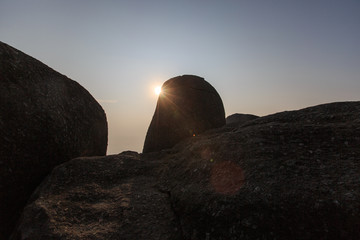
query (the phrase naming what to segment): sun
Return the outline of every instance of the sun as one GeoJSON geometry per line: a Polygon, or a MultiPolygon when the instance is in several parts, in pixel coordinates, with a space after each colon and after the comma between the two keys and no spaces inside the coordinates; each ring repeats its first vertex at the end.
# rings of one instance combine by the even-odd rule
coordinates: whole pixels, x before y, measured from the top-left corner
{"type": "Polygon", "coordinates": [[[160,95],[161,91],[162,91],[161,86],[157,86],[157,88],[156,86],[154,90],[156,95],[160,95]]]}

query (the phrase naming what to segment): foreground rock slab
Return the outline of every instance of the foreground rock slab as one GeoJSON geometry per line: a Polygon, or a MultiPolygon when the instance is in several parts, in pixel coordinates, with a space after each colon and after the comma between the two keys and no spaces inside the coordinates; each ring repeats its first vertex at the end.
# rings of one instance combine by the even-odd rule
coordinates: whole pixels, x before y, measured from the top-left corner
{"type": "Polygon", "coordinates": [[[174,147],[164,160],[162,176],[164,190],[169,191],[175,211],[180,220],[184,239],[335,239],[360,239],[360,102],[344,102],[317,106],[297,111],[285,112],[255,119],[237,127],[224,127],[190,139],[174,147]]]}
{"type": "Polygon", "coordinates": [[[11,232],[14,225],[30,195],[47,174],[57,165],[76,157],[83,156],[105,155],[107,146],[107,123],[105,112],[89,92],[76,82],[55,71],[39,61],[4,43],[0,42],[0,239],[5,239],[11,232]]]}
{"type": "Polygon", "coordinates": [[[156,163],[149,161],[141,160],[139,154],[132,152],[124,152],[124,153],[105,157],[79,158],[66,163],[54,169],[50,176],[41,185],[34,194],[30,202],[25,209],[19,225],[11,239],[37,240],[42,239],[95,239],[179,239],[180,229],[176,228],[176,218],[172,210],[168,194],[160,192],[156,187],[156,179],[154,171],[156,163]]]}

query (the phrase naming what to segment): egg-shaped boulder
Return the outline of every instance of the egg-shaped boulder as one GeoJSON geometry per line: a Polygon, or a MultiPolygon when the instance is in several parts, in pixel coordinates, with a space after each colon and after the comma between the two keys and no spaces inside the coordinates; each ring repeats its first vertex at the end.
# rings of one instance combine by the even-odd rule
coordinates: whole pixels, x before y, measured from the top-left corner
{"type": "Polygon", "coordinates": [[[162,90],[159,96],[155,112],[149,127],[146,137],[143,149],[143,153],[154,152],[173,147],[177,143],[186,138],[194,136],[207,130],[225,125],[225,113],[223,103],[220,96],[215,89],[215,88],[202,78],[194,75],[183,75],[167,80],[162,86],[162,90]]]}
{"type": "Polygon", "coordinates": [[[84,156],[105,155],[107,147],[107,122],[105,112],[89,92],[76,82],[55,71],[39,61],[4,43],[0,42],[0,239],[6,239],[13,227],[31,193],[51,170],[57,165],[76,157],[84,156]]]}

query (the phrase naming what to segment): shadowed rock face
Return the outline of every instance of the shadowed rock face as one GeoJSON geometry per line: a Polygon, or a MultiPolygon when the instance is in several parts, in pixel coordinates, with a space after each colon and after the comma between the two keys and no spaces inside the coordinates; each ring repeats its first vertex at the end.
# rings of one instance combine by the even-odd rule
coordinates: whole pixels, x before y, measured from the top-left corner
{"type": "Polygon", "coordinates": [[[186,138],[194,136],[209,129],[221,127],[225,124],[225,114],[222,101],[216,90],[207,82],[202,78],[190,75],[185,75],[173,78],[165,82],[162,87],[162,92],[159,97],[156,109],[148,130],[145,141],[143,151],[144,153],[158,151],[164,149],[173,147],[177,143],[186,138]]]}
{"type": "Polygon", "coordinates": [[[116,239],[129,240],[138,239],[161,240],[181,240],[181,230],[178,226],[176,217],[172,211],[168,193],[159,191],[155,186],[156,180],[156,170],[157,162],[141,159],[139,154],[132,152],[124,152],[120,154],[102,157],[78,158],[65,163],[55,168],[50,175],[39,187],[34,193],[25,209],[19,225],[11,238],[13,240],[61,239],[66,240],[105,240],[116,239]]]}
{"type": "Polygon", "coordinates": [[[35,188],[54,166],[79,156],[105,155],[107,146],[107,123],[105,114],[102,108],[90,94],[76,82],[55,71],[33,58],[5,44],[0,41],[0,239],[4,239],[8,235],[22,208],[30,195],[35,188]]]}
{"type": "Polygon", "coordinates": [[[75,240],[100,239],[197,239],[201,240],[252,239],[331,239],[336,240],[360,239],[360,102],[343,102],[321,105],[296,111],[278,113],[253,120],[240,125],[228,126],[208,131],[195,137],[186,139],[169,150],[144,154],[130,152],[104,157],[81,158],[69,161],[55,168],[33,195],[27,206],[11,240],[64,239],[75,240]]]}
{"type": "Polygon", "coordinates": [[[189,139],[175,146],[164,160],[162,179],[173,200],[173,208],[181,221],[184,239],[316,239],[360,239],[360,102],[343,102],[321,105],[300,110],[279,113],[263,117],[232,127],[227,126],[189,139]]]}

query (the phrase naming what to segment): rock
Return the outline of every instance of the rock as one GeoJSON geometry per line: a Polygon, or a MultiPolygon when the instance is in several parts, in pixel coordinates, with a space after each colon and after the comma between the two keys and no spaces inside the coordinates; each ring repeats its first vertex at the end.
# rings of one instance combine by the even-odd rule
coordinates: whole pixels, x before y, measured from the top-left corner
{"type": "Polygon", "coordinates": [[[231,125],[231,126],[244,124],[245,122],[253,120],[259,118],[258,116],[250,114],[242,114],[236,113],[231,115],[226,118],[226,125],[231,125]]]}
{"type": "Polygon", "coordinates": [[[144,239],[210,239],[214,240],[241,239],[360,239],[360,102],[344,102],[321,105],[296,111],[278,113],[246,122],[244,124],[207,131],[195,137],[186,139],[171,149],[139,155],[133,152],[104,157],[78,158],[56,167],[48,177],[35,192],[24,211],[12,239],[144,239]]]}
{"type": "Polygon", "coordinates": [[[181,233],[177,223],[177,219],[172,210],[168,193],[159,191],[155,186],[156,180],[156,173],[153,168],[157,165],[156,161],[143,160],[136,152],[123,152],[122,154],[103,157],[79,158],[67,162],[55,168],[50,175],[35,192],[24,211],[19,224],[11,239],[33,240],[38,239],[62,239],[66,240],[91,239],[97,240],[104,239],[150,239],[181,239],[181,233]]]}
{"type": "Polygon", "coordinates": [[[285,112],[259,118],[240,125],[236,129],[224,127],[222,131],[207,133],[188,139],[174,147],[162,160],[162,188],[170,193],[174,211],[180,220],[184,239],[360,239],[360,102],[344,102],[317,106],[297,111],[285,112]]]}
{"type": "Polygon", "coordinates": [[[191,75],[185,75],[170,79],[163,84],[162,88],[162,92],[159,96],[157,106],[146,136],[143,151],[145,153],[158,151],[172,147],[177,143],[186,138],[195,136],[209,129],[221,127],[225,124],[225,114],[222,101],[216,90],[207,82],[202,78],[191,75]]]}
{"type": "Polygon", "coordinates": [[[13,226],[28,198],[36,187],[47,174],[57,165],[78,156],[105,155],[107,146],[107,123],[105,114],[102,108],[90,94],[76,82],[53,70],[37,60],[5,44],[0,41],[0,173],[0,238],[5,239],[10,233],[13,226]]]}

